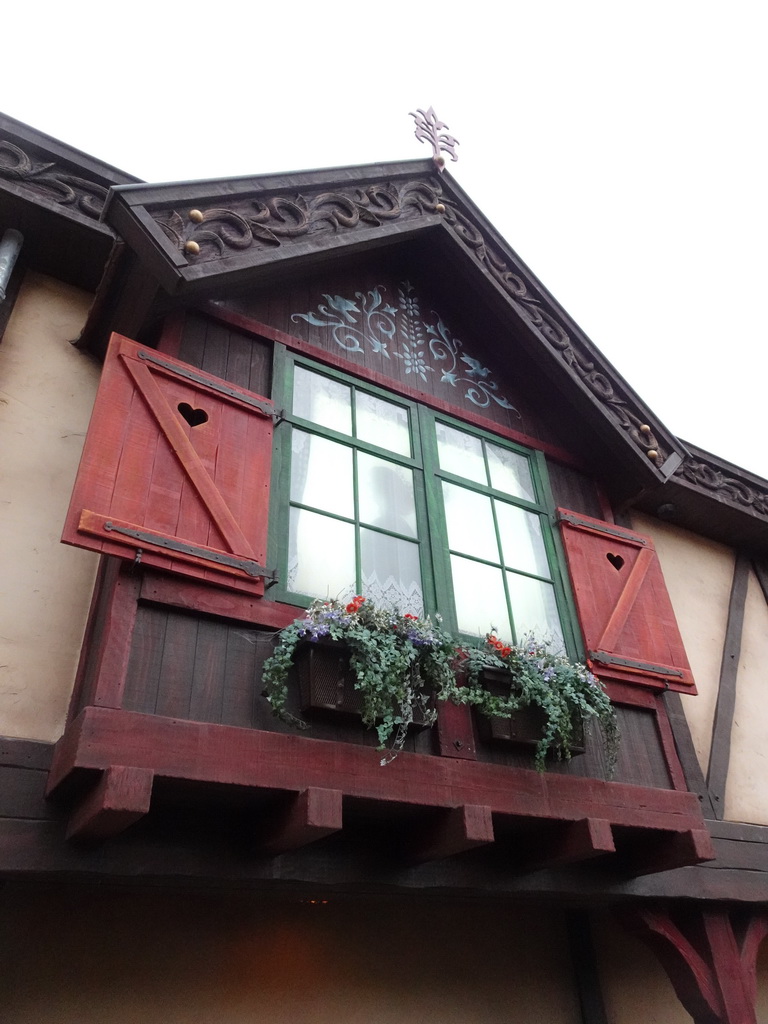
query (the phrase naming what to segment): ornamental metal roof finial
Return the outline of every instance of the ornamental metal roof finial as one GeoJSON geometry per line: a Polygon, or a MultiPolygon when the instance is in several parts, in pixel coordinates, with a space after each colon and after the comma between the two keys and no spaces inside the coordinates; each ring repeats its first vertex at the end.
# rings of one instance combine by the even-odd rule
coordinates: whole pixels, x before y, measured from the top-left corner
{"type": "Polygon", "coordinates": [[[415,137],[421,142],[429,142],[433,149],[433,159],[438,169],[441,174],[445,166],[445,160],[440,151],[448,153],[453,161],[457,161],[458,156],[454,149],[460,143],[454,137],[444,132],[449,126],[438,119],[432,106],[425,112],[418,108],[416,113],[410,112],[409,116],[414,117],[416,126],[415,137]]]}

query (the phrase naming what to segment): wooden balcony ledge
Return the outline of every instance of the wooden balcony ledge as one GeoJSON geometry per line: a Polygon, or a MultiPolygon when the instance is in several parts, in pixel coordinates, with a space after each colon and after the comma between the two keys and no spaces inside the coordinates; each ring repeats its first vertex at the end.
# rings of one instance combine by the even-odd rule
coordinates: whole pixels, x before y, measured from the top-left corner
{"type": "Polygon", "coordinates": [[[47,793],[72,804],[67,837],[77,840],[104,840],[128,827],[150,811],[153,779],[185,780],[189,785],[214,783],[269,797],[269,809],[258,830],[261,854],[278,854],[343,830],[345,813],[365,805],[384,816],[395,809],[407,810],[409,825],[400,848],[404,859],[416,863],[457,855],[471,848],[509,843],[512,836],[524,834],[524,870],[601,858],[627,876],[646,874],[714,859],[713,846],[694,794],[436,756],[403,752],[383,767],[380,752],[368,747],[249,729],[179,720],[115,709],[88,707],[71,723],[56,747],[47,793]]]}

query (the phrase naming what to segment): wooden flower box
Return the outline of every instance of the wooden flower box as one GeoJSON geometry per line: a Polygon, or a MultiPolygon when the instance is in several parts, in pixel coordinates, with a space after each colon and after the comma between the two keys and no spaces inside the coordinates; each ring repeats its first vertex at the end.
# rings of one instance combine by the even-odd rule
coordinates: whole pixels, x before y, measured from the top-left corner
{"type": "Polygon", "coordinates": [[[301,644],[295,656],[302,710],[336,712],[359,716],[362,712],[362,695],[355,687],[355,676],[351,669],[347,647],[342,641],[328,639],[322,639],[301,644]]]}
{"type": "MultiPolygon", "coordinates": [[[[478,730],[482,738],[488,741],[532,748],[536,747],[544,732],[547,720],[545,711],[537,705],[531,705],[514,712],[511,716],[489,718],[484,715],[478,715],[478,730]]],[[[481,676],[482,683],[493,695],[502,696],[508,692],[509,678],[505,672],[485,668],[481,676]]],[[[584,723],[582,717],[574,718],[570,746],[571,755],[584,754],[585,748],[584,723]]]]}
{"type": "MultiPolygon", "coordinates": [[[[355,688],[355,675],[350,666],[349,652],[343,641],[323,638],[319,640],[302,643],[297,649],[295,658],[302,711],[307,712],[328,712],[358,717],[362,716],[363,700],[361,692],[355,688]]],[[[417,707],[410,727],[418,729],[428,728],[432,724],[417,707]]]]}

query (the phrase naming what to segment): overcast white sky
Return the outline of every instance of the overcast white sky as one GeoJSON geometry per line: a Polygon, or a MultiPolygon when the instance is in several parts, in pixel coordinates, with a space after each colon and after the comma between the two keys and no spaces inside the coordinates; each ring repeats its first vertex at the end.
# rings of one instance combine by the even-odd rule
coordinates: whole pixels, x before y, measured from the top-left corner
{"type": "Polygon", "coordinates": [[[415,140],[409,111],[432,105],[460,142],[458,163],[448,167],[464,189],[665,424],[681,437],[768,478],[765,432],[768,355],[763,305],[768,266],[768,141],[766,131],[768,5],[762,0],[644,0],[554,0],[425,4],[417,2],[240,5],[229,0],[203,5],[172,0],[115,5],[77,1],[26,5],[3,13],[0,110],[147,180],[175,180],[425,157],[429,151],[415,140]]]}

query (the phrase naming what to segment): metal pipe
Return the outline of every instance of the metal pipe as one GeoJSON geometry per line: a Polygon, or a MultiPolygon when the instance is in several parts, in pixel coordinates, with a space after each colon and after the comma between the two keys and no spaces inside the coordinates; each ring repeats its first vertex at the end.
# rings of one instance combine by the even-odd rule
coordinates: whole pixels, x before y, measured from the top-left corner
{"type": "Polygon", "coordinates": [[[4,233],[0,242],[0,304],[6,299],[6,289],[23,242],[23,235],[17,229],[9,228],[4,233]]]}

